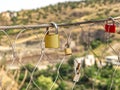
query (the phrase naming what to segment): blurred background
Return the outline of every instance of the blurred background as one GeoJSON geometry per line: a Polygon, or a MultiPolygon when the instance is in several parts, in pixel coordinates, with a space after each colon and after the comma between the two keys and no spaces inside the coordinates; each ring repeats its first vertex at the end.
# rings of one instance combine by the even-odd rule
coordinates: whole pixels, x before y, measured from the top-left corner
{"type": "MultiPolygon", "coordinates": [[[[120,86],[119,52],[120,48],[119,49],[120,40],[119,29],[120,23],[119,19],[115,20],[116,26],[116,33],[109,33],[105,32],[105,27],[104,29],[105,22],[95,23],[89,24],[84,24],[73,26],[59,27],[60,45],[59,49],[54,49],[44,48],[44,54],[41,59],[41,51],[43,50],[41,46],[44,46],[44,42],[42,41],[45,35],[46,28],[36,28],[12,29],[4,30],[4,32],[0,29],[0,90],[60,90],[119,90],[120,86]],[[74,88],[74,83],[73,79],[75,75],[74,62],[77,59],[81,64],[81,57],[85,58],[81,65],[79,81],[76,83],[74,88]],[[70,38],[70,47],[72,51],[72,55],[65,55],[64,49],[68,38],[67,39],[66,33],[70,38]],[[31,79],[32,81],[29,87],[27,88],[31,79]],[[58,78],[56,82],[54,82],[57,76],[58,74],[58,78]],[[63,65],[58,69],[60,63],[63,65]],[[62,63],[60,62],[63,60],[65,61],[62,63]]],[[[23,0],[19,1],[13,0],[12,1],[8,0],[3,0],[5,1],[0,1],[0,26],[27,25],[36,25],[49,23],[54,22],[58,24],[63,23],[71,23],[87,21],[92,20],[97,20],[106,19],[110,17],[119,17],[120,10],[119,5],[120,7],[120,0],[49,0],[45,1],[39,0],[23,0]]],[[[55,28],[50,28],[50,30],[55,30],[55,28]]]]}

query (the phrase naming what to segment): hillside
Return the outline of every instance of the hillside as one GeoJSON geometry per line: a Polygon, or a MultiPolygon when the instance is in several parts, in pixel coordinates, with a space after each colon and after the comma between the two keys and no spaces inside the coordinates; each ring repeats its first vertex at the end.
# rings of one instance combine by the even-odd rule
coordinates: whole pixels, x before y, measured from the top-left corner
{"type": "MultiPolygon", "coordinates": [[[[9,11],[1,13],[0,16],[0,25],[18,25],[33,24],[48,23],[52,21],[59,23],[75,22],[79,21],[94,20],[92,19],[96,20],[110,17],[110,16],[114,17],[119,16],[120,8],[119,9],[120,3],[120,1],[118,0],[95,0],[86,0],[82,1],[76,2],[71,2],[59,3],[54,5],[50,5],[45,7],[39,8],[32,10],[22,10],[18,12],[13,12],[9,11]]],[[[94,42],[96,45],[96,39],[100,39],[103,42],[107,41],[106,40],[104,34],[104,29],[102,25],[96,25],[98,24],[92,26],[88,25],[83,25],[82,28],[78,27],[74,27],[62,28],[59,30],[66,30],[67,34],[69,32],[68,30],[72,31],[72,40],[77,46],[78,47],[74,48],[73,47],[74,51],[81,51],[83,52],[88,42],[87,41],[88,31],[86,30],[93,29],[90,31],[91,35],[90,39],[94,45],[94,42]],[[80,35],[77,33],[81,32],[81,34],[80,35]]],[[[18,44],[17,50],[24,50],[21,52],[28,52],[28,53],[32,52],[32,54],[35,53],[31,51],[37,50],[36,48],[40,47],[39,46],[39,41],[35,34],[39,33],[40,38],[44,37],[41,34],[42,30],[41,32],[39,29],[34,31],[29,30],[22,33],[16,42],[17,46],[18,44]]],[[[0,45],[5,47],[1,47],[0,51],[9,50],[10,50],[9,46],[11,46],[6,36],[2,36],[3,33],[0,32],[1,37],[0,38],[0,45]]],[[[14,41],[17,34],[18,34],[19,30],[8,30],[7,33],[9,34],[11,41],[14,41]]],[[[63,48],[65,40],[66,40],[66,37],[62,32],[60,33],[61,37],[61,47],[63,48]]],[[[116,34],[114,35],[113,35],[116,40],[119,41],[120,36],[116,34]]],[[[98,54],[99,49],[99,47],[97,50],[98,54]]],[[[39,52],[39,49],[37,53],[36,54],[39,52]]]]}
{"type": "MultiPolygon", "coordinates": [[[[7,75],[5,71],[1,70],[3,81],[7,81],[3,78],[9,78],[10,84],[12,80],[15,81],[11,87],[11,89],[14,84],[16,88],[19,86],[20,90],[25,90],[28,84],[30,79],[34,81],[43,90],[48,90],[54,81],[56,77],[57,73],[60,74],[59,79],[55,82],[56,86],[54,90],[70,90],[73,84],[74,70],[73,62],[76,57],[81,57],[87,54],[94,54],[95,58],[94,58],[97,63],[93,66],[89,67],[85,67],[85,65],[81,66],[81,77],[79,81],[75,86],[75,90],[92,90],[93,88],[97,90],[106,90],[109,88],[111,79],[114,69],[112,65],[101,68],[100,72],[98,72],[99,66],[95,66],[102,61],[108,55],[115,55],[114,48],[116,52],[120,50],[119,48],[120,42],[120,35],[116,33],[112,34],[105,33],[104,28],[104,21],[103,23],[87,24],[78,26],[66,27],[59,27],[60,43],[60,48],[56,49],[49,49],[45,48],[44,53],[42,58],[41,50],[44,49],[40,47],[45,44],[42,41],[45,34],[44,33],[45,29],[25,29],[21,34],[19,33],[22,29],[7,30],[8,36],[4,35],[4,33],[0,32],[0,67],[5,66],[5,70],[9,69],[8,70],[9,74],[7,75]],[[71,31],[71,43],[72,55],[66,56],[64,62],[61,66],[59,73],[56,69],[60,66],[57,65],[64,59],[65,53],[64,55],[64,50],[66,42],[66,38],[65,31],[69,35],[71,31]],[[37,62],[40,62],[37,67],[34,74],[33,71],[37,62]],[[14,72],[14,77],[6,77],[13,74],[14,72]],[[109,45],[111,45],[113,49],[111,49],[109,45]],[[40,70],[44,68],[46,70],[40,70]],[[31,77],[32,73],[33,73],[33,77],[31,77]],[[91,46],[92,50],[89,48],[91,46]],[[14,46],[12,49],[12,45],[14,46]]],[[[39,8],[32,10],[23,10],[16,12],[7,11],[0,14],[0,26],[5,25],[20,25],[37,24],[48,23],[53,21],[57,23],[68,23],[82,21],[93,20],[97,20],[110,17],[110,16],[115,17],[120,16],[120,0],[85,0],[77,2],[71,2],[59,3],[54,5],[50,5],[45,7],[39,8]]],[[[120,86],[119,72],[120,70],[116,70],[116,75],[114,76],[115,82],[114,87],[110,90],[118,90],[120,86]]],[[[33,81],[28,90],[38,90],[33,81]]],[[[117,24],[117,30],[120,29],[117,24]]],[[[16,90],[18,89],[13,89],[16,90]]]]}
{"type": "Polygon", "coordinates": [[[96,20],[97,19],[108,18],[106,17],[113,16],[111,17],[119,16],[120,8],[119,9],[120,3],[120,1],[118,0],[85,0],[83,1],[75,2],[71,2],[59,3],[55,5],[50,5],[45,7],[39,8],[32,10],[22,10],[18,12],[9,12],[11,11],[4,12],[0,14],[0,25],[10,25],[27,24],[45,23],[47,23],[52,21],[60,23],[63,22],[71,22],[82,21],[94,19],[96,20]]]}

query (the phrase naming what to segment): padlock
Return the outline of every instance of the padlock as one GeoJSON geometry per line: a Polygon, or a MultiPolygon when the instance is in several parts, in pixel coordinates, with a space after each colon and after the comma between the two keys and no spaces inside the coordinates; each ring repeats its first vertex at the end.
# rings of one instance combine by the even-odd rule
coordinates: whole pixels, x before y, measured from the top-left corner
{"type": "Polygon", "coordinates": [[[70,44],[66,44],[66,46],[64,50],[65,51],[65,55],[71,55],[72,54],[72,50],[69,45],[70,44]]]}
{"type": "Polygon", "coordinates": [[[72,52],[71,48],[65,48],[65,55],[71,55],[72,53],[72,52]]]}
{"type": "Polygon", "coordinates": [[[57,25],[53,22],[50,24],[54,25],[56,32],[54,33],[49,33],[49,29],[48,31],[49,28],[47,28],[47,34],[45,36],[45,48],[59,48],[59,38],[58,29],[57,25]]]}
{"type": "Polygon", "coordinates": [[[78,82],[80,78],[80,73],[78,74],[76,74],[73,79],[74,82],[78,82]]]}
{"type": "Polygon", "coordinates": [[[109,24],[107,20],[105,26],[105,31],[111,33],[115,33],[116,31],[116,26],[113,20],[112,23],[113,24],[109,24]]]}
{"type": "Polygon", "coordinates": [[[75,77],[74,75],[73,81],[78,82],[80,78],[80,74],[81,62],[80,64],[77,60],[77,64],[76,61],[74,61],[75,73],[75,77]]]}

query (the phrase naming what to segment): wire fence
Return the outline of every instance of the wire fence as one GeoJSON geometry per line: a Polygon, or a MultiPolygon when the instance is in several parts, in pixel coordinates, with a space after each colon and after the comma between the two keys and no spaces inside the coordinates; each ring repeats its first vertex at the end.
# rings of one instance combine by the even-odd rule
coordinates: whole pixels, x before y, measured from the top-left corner
{"type": "MultiPolygon", "coordinates": [[[[102,66],[101,61],[102,63],[102,59],[104,59],[106,55],[110,55],[109,54],[106,49],[111,49],[110,53],[111,52],[119,57],[119,50],[114,49],[114,47],[108,42],[113,38],[112,35],[120,34],[118,30],[117,31],[118,33],[112,33],[111,35],[110,31],[109,33],[110,27],[109,25],[108,30],[109,31],[105,32],[104,23],[106,21],[110,21],[115,22],[116,25],[119,29],[119,20],[118,22],[119,17],[115,18],[109,18],[101,20],[94,20],[82,22],[73,23],[51,24],[32,25],[12,26],[0,26],[1,42],[1,50],[0,52],[2,57],[1,61],[7,60],[5,62],[1,62],[1,72],[5,71],[5,74],[9,75],[10,71],[11,72],[10,68],[14,69],[15,68],[14,75],[12,76],[11,77],[14,82],[18,81],[19,77],[20,70],[16,68],[23,67],[24,71],[25,69],[23,81],[18,85],[16,90],[20,90],[26,80],[28,75],[30,75],[30,79],[28,84],[26,85],[25,90],[29,90],[31,83],[35,85],[36,86],[38,90],[42,90],[35,80],[34,76],[35,72],[39,67],[42,68],[42,65],[44,61],[49,62],[46,64],[50,65],[55,64],[61,62],[56,70],[57,74],[54,81],[49,90],[53,90],[53,88],[58,79],[60,79],[64,80],[61,75],[60,73],[60,69],[63,63],[71,56],[76,54],[76,52],[79,53],[80,47],[79,48],[78,46],[79,50],[75,49],[76,45],[73,45],[72,49],[71,47],[71,43],[76,40],[77,46],[81,45],[80,44],[81,39],[83,44],[84,42],[85,47],[83,51],[85,53],[82,53],[84,57],[82,58],[75,59],[73,64],[74,66],[73,68],[75,72],[74,78],[74,82],[73,86],[70,90],[75,90],[75,87],[80,78],[84,72],[84,69],[82,73],[83,65],[83,64],[86,59],[88,60],[88,55],[92,54],[100,62],[100,66],[102,66]],[[57,31],[59,31],[60,39],[62,43],[58,49],[49,49],[45,48],[45,41],[46,35],[50,34],[50,30],[43,31],[45,30],[42,28],[49,28],[49,27],[57,29],[56,27],[65,27],[66,25],[66,28],[61,28],[57,31]],[[104,35],[100,37],[105,39],[103,40],[106,42],[101,50],[101,52],[98,56],[98,54],[91,46],[92,37],[91,32],[93,32],[98,29],[98,28],[102,30],[104,35]],[[26,66],[24,65],[29,63],[34,63],[34,69],[30,72],[26,66]],[[9,34],[9,29],[14,29],[12,32],[16,34],[9,34]],[[76,31],[72,28],[69,27],[71,26],[76,27],[76,31]],[[79,33],[77,32],[81,32],[81,34],[79,33]],[[87,34],[85,33],[83,32],[87,32],[87,34]],[[52,57],[51,53],[53,53],[52,57]],[[73,53],[72,51],[73,48],[73,53]],[[15,66],[16,66],[18,67],[14,67],[15,66]]],[[[113,72],[110,86],[109,90],[112,90],[113,82],[116,71],[117,70],[119,65],[117,65],[117,66],[113,72]]],[[[93,82],[92,89],[95,90],[95,83],[97,78],[93,78],[95,79],[90,81],[93,82]]],[[[102,69],[103,68],[98,68],[97,72],[95,77],[99,74],[102,69]]],[[[2,76],[1,75],[0,80],[0,86],[3,90],[2,83],[2,76]]],[[[12,84],[11,87],[9,85],[9,90],[12,90],[12,84]]],[[[55,35],[59,33],[55,31],[55,34],[51,34],[51,35],[55,35]]],[[[89,78],[86,74],[85,76],[89,78]]],[[[119,60],[119,58],[118,57],[118,62],[119,60]]]]}

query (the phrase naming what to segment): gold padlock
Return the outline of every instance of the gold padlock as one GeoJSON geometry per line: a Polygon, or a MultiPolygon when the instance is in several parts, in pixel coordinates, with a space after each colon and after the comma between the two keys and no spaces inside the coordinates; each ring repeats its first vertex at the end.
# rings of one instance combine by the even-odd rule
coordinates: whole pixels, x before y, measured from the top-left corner
{"type": "Polygon", "coordinates": [[[65,48],[65,55],[71,55],[72,53],[72,52],[71,48],[65,48]]]}
{"type": "Polygon", "coordinates": [[[69,48],[69,44],[65,45],[68,47],[65,47],[65,48],[64,52],[65,50],[65,55],[71,55],[72,53],[72,51],[70,47],[69,48]]]}
{"type": "Polygon", "coordinates": [[[53,22],[50,24],[54,25],[56,32],[52,34],[53,33],[49,33],[48,29],[50,28],[47,28],[47,32],[48,31],[45,37],[45,48],[59,48],[59,38],[58,29],[57,25],[53,22]]]}

